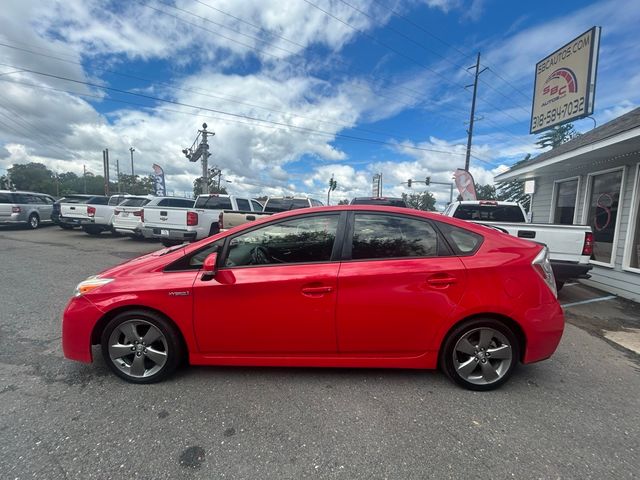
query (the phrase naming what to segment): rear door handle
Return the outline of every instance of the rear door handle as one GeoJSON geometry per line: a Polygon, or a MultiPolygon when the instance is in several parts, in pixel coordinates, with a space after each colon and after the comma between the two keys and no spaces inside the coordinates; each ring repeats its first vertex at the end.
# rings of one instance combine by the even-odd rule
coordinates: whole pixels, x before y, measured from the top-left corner
{"type": "Polygon", "coordinates": [[[427,283],[434,286],[444,286],[457,283],[457,278],[456,278],[452,276],[435,276],[428,279],[427,283]]]}
{"type": "Polygon", "coordinates": [[[303,287],[301,291],[304,295],[311,296],[317,296],[325,294],[332,292],[333,288],[334,287],[328,286],[318,286],[316,287],[303,287]]]}

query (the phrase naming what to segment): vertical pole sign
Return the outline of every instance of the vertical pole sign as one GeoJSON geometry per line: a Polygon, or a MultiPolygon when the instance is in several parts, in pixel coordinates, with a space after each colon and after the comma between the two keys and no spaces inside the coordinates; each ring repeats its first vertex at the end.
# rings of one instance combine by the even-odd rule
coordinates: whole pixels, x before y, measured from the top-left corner
{"type": "Polygon", "coordinates": [[[589,116],[593,114],[596,83],[596,77],[601,31],[601,27],[593,27],[536,64],[530,133],[535,134],[561,124],[589,116]]]}
{"type": "Polygon", "coordinates": [[[155,183],[155,196],[166,196],[166,192],[165,177],[162,167],[156,164],[153,164],[154,175],[155,183]]]}

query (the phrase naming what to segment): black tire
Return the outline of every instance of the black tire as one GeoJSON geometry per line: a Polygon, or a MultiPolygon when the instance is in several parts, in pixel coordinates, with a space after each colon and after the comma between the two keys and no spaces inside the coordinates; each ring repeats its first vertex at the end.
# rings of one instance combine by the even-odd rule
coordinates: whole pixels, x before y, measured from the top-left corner
{"type": "Polygon", "coordinates": [[[38,215],[39,214],[33,213],[29,215],[29,216],[27,224],[28,228],[33,229],[37,229],[40,225],[40,219],[38,215]]]}
{"type": "Polygon", "coordinates": [[[143,310],[130,310],[122,313],[113,318],[105,327],[101,336],[101,347],[104,360],[112,371],[121,378],[131,383],[142,384],[156,383],[170,376],[181,362],[185,353],[182,340],[174,324],[164,317],[155,313],[143,310]],[[156,329],[162,334],[162,338],[144,346],[144,351],[138,350],[147,333],[151,331],[152,327],[156,329]],[[138,324],[135,331],[139,333],[138,344],[135,344],[120,331],[120,326],[126,330],[131,324],[138,324]],[[144,376],[133,375],[133,366],[136,356],[144,363],[144,376]],[[148,347],[156,356],[159,352],[166,357],[161,367],[152,359],[151,354],[146,352],[148,347]],[[116,351],[125,351],[125,355],[119,358],[112,358],[110,351],[110,346],[119,347],[116,351]],[[134,349],[129,355],[129,344],[134,349]]]}
{"type": "Polygon", "coordinates": [[[89,225],[91,226],[83,226],[82,228],[84,232],[88,234],[93,236],[97,236],[101,234],[103,230],[101,228],[93,226],[89,225]]]}
{"type": "Polygon", "coordinates": [[[564,281],[556,281],[556,288],[558,292],[562,289],[565,283],[564,281]]]}
{"type": "Polygon", "coordinates": [[[164,247],[168,248],[179,244],[183,242],[181,242],[172,240],[162,239],[161,242],[164,247]]]}
{"type": "Polygon", "coordinates": [[[449,378],[459,385],[469,390],[484,391],[496,389],[506,382],[512,374],[520,359],[520,347],[517,336],[509,326],[499,320],[478,318],[464,322],[456,327],[448,334],[441,350],[440,361],[440,367],[449,378]],[[480,347],[480,336],[484,331],[488,337],[490,331],[494,333],[487,347],[480,347]],[[462,351],[465,347],[464,338],[468,341],[469,346],[474,349],[468,353],[462,351]],[[484,372],[486,367],[488,372],[493,371],[497,377],[488,379],[484,372]],[[503,356],[510,353],[510,359],[498,358],[498,355],[503,356]],[[469,365],[468,374],[464,377],[465,365],[469,365]],[[474,338],[479,338],[476,345],[474,338]],[[508,345],[509,351],[504,345],[508,345]],[[459,343],[459,348],[455,350],[459,343]]]}

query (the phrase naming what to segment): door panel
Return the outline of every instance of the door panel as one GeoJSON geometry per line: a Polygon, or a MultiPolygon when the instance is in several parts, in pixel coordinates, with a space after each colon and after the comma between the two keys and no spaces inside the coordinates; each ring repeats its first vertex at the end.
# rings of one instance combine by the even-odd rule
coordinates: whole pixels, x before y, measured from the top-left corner
{"type": "Polygon", "coordinates": [[[462,296],[466,283],[466,270],[458,257],[433,257],[389,260],[355,261],[342,263],[338,283],[339,293],[336,314],[339,353],[353,353],[418,354],[429,350],[433,338],[440,325],[447,320],[453,309],[462,296]]]}
{"type": "Polygon", "coordinates": [[[325,264],[281,265],[220,269],[213,280],[203,282],[199,276],[194,284],[194,328],[200,350],[204,353],[287,354],[333,353],[337,351],[335,324],[335,310],[337,278],[340,263],[323,263],[325,264]]]}

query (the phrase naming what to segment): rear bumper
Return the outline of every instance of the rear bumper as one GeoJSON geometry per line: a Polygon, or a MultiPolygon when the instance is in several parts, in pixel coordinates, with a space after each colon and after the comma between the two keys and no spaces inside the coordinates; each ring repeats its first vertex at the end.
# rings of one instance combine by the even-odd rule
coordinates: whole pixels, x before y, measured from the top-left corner
{"type": "Polygon", "coordinates": [[[119,227],[121,226],[115,227],[114,225],[114,230],[118,233],[126,235],[138,236],[142,235],[142,233],[141,229],[137,228],[129,227],[131,228],[123,227],[119,227]]]}
{"type": "Polygon", "coordinates": [[[84,297],[73,297],[69,302],[63,314],[62,327],[62,345],[64,356],[69,359],[87,363],[92,362],[91,341],[92,332],[96,324],[103,314],[96,306],[84,297]]]}
{"type": "Polygon", "coordinates": [[[592,265],[569,262],[557,261],[551,260],[551,264],[554,274],[555,280],[564,282],[571,279],[586,278],[590,278],[588,272],[592,269],[592,265]]]}
{"type": "Polygon", "coordinates": [[[67,217],[59,216],[57,223],[75,226],[90,225],[94,223],[93,219],[83,218],[79,218],[67,217]]]}
{"type": "Polygon", "coordinates": [[[562,337],[564,329],[564,316],[562,308],[558,302],[554,302],[539,305],[526,311],[524,320],[520,324],[524,330],[526,346],[523,358],[523,363],[531,363],[543,360],[549,358],[555,351],[562,337]]]}
{"type": "Polygon", "coordinates": [[[170,240],[189,241],[195,241],[198,232],[193,231],[189,231],[174,229],[165,229],[153,227],[145,227],[142,229],[142,233],[145,238],[164,239],[170,240]],[[164,231],[166,234],[162,235],[164,231]]]}

